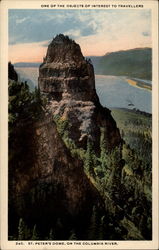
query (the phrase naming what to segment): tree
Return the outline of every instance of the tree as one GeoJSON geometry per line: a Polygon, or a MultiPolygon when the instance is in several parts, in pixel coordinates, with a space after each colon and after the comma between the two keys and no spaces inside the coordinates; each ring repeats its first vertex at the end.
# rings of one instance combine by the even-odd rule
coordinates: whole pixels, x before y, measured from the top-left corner
{"type": "Polygon", "coordinates": [[[105,216],[102,216],[100,219],[100,223],[98,229],[99,233],[98,240],[104,240],[105,236],[106,238],[105,233],[105,227],[104,223],[105,219],[105,216]]]}
{"type": "Polygon", "coordinates": [[[33,228],[33,231],[31,240],[38,240],[39,238],[37,231],[36,223],[33,228]]]}
{"type": "Polygon", "coordinates": [[[103,128],[101,128],[100,144],[100,156],[101,166],[104,171],[107,166],[108,162],[108,152],[106,140],[104,136],[105,129],[103,128]]]}
{"type": "Polygon", "coordinates": [[[39,119],[39,115],[42,113],[44,104],[44,101],[40,93],[40,89],[35,88],[35,92],[30,92],[27,82],[19,82],[11,80],[9,80],[9,122],[10,128],[13,124],[13,126],[18,122],[26,120],[34,120],[39,119]]]}
{"type": "Polygon", "coordinates": [[[88,137],[87,142],[87,149],[86,153],[85,158],[84,166],[86,170],[89,174],[93,176],[95,175],[94,170],[93,154],[94,154],[92,147],[92,143],[90,139],[88,137]]]}
{"type": "MultiPolygon", "coordinates": [[[[12,117],[13,118],[14,116],[14,121],[15,121],[29,117],[30,106],[32,102],[32,96],[30,92],[29,93],[29,88],[27,84],[22,82],[22,83],[17,82],[13,81],[9,81],[9,113],[12,117]]],[[[10,120],[9,121],[10,123],[10,120]]]]}
{"type": "Polygon", "coordinates": [[[49,237],[48,240],[54,240],[55,239],[54,236],[53,229],[51,228],[49,233],[49,237]]]}
{"type": "Polygon", "coordinates": [[[25,240],[25,233],[26,227],[24,222],[22,218],[19,219],[18,232],[18,240],[25,240]]]}
{"type": "Polygon", "coordinates": [[[97,217],[97,210],[95,206],[93,206],[92,211],[92,215],[90,221],[90,225],[88,229],[88,240],[97,240],[98,238],[98,232],[97,217]]]}
{"type": "Polygon", "coordinates": [[[73,230],[75,229],[71,230],[69,239],[67,240],[77,240],[77,237],[75,231],[73,230]]]}

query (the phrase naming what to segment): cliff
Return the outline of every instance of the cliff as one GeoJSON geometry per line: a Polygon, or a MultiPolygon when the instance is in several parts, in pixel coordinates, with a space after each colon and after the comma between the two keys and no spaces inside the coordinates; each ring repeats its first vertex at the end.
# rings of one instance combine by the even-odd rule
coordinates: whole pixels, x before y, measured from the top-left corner
{"type": "Polygon", "coordinates": [[[10,80],[18,81],[16,80],[18,80],[18,76],[15,70],[14,71],[14,67],[11,63],[10,61],[8,64],[8,76],[10,80]]]}
{"type": "Polygon", "coordinates": [[[16,148],[21,147],[21,156],[18,154],[18,165],[10,159],[10,170],[9,181],[11,189],[9,193],[10,201],[10,210],[9,217],[12,222],[9,228],[11,235],[17,224],[17,218],[23,218],[29,227],[33,227],[35,223],[41,232],[42,236],[46,234],[54,223],[54,230],[56,231],[56,225],[59,219],[63,226],[63,230],[67,228],[67,232],[58,234],[58,227],[56,234],[57,239],[66,239],[69,235],[70,230],[74,227],[78,225],[81,219],[80,225],[84,227],[88,223],[88,219],[91,215],[92,206],[95,204],[102,204],[102,200],[97,190],[90,182],[83,170],[82,163],[79,159],[73,158],[58,134],[54,122],[49,118],[44,117],[44,121],[35,123],[26,123],[20,133],[19,130],[19,126],[15,128],[14,132],[19,139],[14,146],[16,148]]]}

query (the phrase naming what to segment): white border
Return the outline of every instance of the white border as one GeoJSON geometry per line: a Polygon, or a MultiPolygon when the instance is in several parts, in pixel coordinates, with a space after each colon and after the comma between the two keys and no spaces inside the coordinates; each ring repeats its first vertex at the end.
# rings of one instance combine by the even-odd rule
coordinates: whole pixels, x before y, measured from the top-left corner
{"type": "MultiPolygon", "coordinates": [[[[89,1],[85,0],[81,1],[68,0],[54,1],[7,1],[3,0],[1,3],[0,22],[1,20],[1,44],[0,63],[1,69],[0,80],[1,78],[0,87],[0,137],[0,154],[1,176],[1,245],[1,249],[5,250],[10,249],[60,249],[150,249],[159,249],[159,240],[158,242],[159,234],[158,228],[159,218],[158,213],[159,207],[158,198],[159,194],[158,175],[159,174],[158,167],[158,113],[158,93],[159,89],[158,86],[158,34],[157,28],[158,20],[158,1],[119,1],[97,0],[89,1]],[[152,241],[96,241],[104,244],[99,246],[91,245],[91,241],[75,241],[70,245],[69,241],[54,241],[51,243],[58,243],[62,242],[66,245],[53,245],[49,246],[43,245],[35,245],[35,241],[22,241],[22,245],[16,245],[16,241],[8,241],[7,224],[8,204],[7,200],[8,186],[7,174],[8,176],[8,87],[7,89],[8,79],[7,67],[8,59],[8,9],[34,9],[53,9],[51,8],[41,8],[41,4],[46,4],[50,5],[57,4],[107,4],[126,4],[135,5],[137,4],[144,5],[144,9],[150,8],[152,11],[152,28],[153,50],[153,91],[152,95],[153,121],[152,135],[153,139],[153,189],[153,237],[152,241]],[[111,243],[116,243],[119,245],[109,245],[111,243]]],[[[68,9],[74,9],[73,7],[68,9]]],[[[121,9],[120,7],[115,9],[121,9]]],[[[45,241],[39,241],[43,243],[45,241]]]]}

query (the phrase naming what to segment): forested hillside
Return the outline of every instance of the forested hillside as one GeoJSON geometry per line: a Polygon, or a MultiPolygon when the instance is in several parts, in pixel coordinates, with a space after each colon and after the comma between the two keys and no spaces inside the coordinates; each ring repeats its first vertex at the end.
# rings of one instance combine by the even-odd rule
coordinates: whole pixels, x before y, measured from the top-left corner
{"type": "Polygon", "coordinates": [[[139,49],[134,49],[122,51],[112,52],[108,53],[99,59],[99,60],[95,58],[92,58],[92,60],[95,64],[95,72],[96,74],[107,75],[117,75],[133,77],[144,79],[152,79],[152,49],[150,48],[137,48],[139,49]]]}

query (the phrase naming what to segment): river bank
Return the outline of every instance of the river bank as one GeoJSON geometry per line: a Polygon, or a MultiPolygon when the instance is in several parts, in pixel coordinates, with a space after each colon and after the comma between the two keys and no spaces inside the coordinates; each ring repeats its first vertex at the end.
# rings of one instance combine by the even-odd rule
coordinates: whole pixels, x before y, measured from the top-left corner
{"type": "Polygon", "coordinates": [[[147,90],[152,91],[152,85],[148,83],[135,79],[127,79],[126,77],[126,81],[129,82],[127,83],[133,86],[138,88],[142,88],[147,90]]]}

